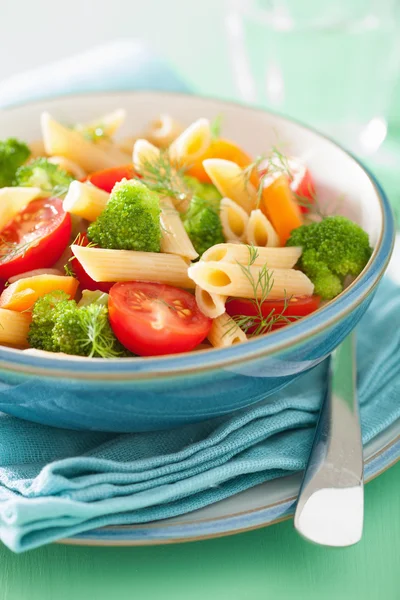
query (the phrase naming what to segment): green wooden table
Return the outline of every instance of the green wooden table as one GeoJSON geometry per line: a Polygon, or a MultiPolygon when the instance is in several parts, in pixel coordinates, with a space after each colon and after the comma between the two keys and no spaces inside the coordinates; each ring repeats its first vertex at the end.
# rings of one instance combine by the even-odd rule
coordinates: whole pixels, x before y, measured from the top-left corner
{"type": "MultiPolygon", "coordinates": [[[[187,544],[139,548],[93,548],[53,545],[16,556],[0,544],[0,600],[77,600],[91,598],[98,600],[159,599],[168,600],[262,600],[266,599],[291,600],[352,600],[358,598],[365,600],[400,600],[400,463],[366,486],[365,503],[365,533],[361,543],[349,549],[325,549],[310,545],[295,535],[291,521],[237,536],[187,544]]],[[[199,93],[234,99],[235,91],[229,71],[228,50],[224,41],[223,4],[220,0],[203,0],[195,6],[186,0],[172,0],[165,2],[150,0],[145,4],[133,0],[129,4],[135,15],[120,24],[120,35],[143,35],[159,48],[199,93]],[[163,27],[167,21],[171,27],[163,27]]],[[[381,168],[377,171],[387,183],[394,198],[400,187],[399,175],[381,168]]],[[[88,35],[91,44],[102,40],[95,35],[96,28],[91,26],[88,35]]],[[[46,23],[38,24],[40,38],[40,26],[45,34],[46,23]]]]}
{"type": "Polygon", "coordinates": [[[326,549],[311,545],[299,538],[289,521],[263,529],[231,537],[185,544],[136,548],[95,548],[52,545],[20,555],[14,555],[4,547],[0,547],[0,600],[79,600],[89,598],[96,600],[267,600],[357,600],[398,600],[400,596],[400,463],[367,485],[365,499],[365,533],[360,545],[345,549],[326,549]]]}

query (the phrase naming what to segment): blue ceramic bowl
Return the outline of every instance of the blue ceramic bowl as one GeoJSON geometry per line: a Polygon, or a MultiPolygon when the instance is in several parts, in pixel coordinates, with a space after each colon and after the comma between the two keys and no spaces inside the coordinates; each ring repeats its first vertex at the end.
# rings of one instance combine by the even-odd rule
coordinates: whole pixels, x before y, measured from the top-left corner
{"type": "Polygon", "coordinates": [[[272,334],[224,350],[211,350],[158,358],[110,360],[67,358],[49,354],[38,355],[0,347],[0,410],[22,418],[58,427],[126,432],[169,428],[235,411],[265,398],[326,358],[355,326],[367,308],[388,263],[394,240],[394,225],[387,199],[378,183],[357,160],[328,139],[301,125],[273,114],[232,104],[190,96],[161,93],[134,92],[65,98],[41,104],[34,104],[7,111],[0,116],[1,137],[12,135],[30,139],[39,138],[39,115],[44,108],[71,122],[89,120],[95,114],[103,114],[117,107],[125,107],[129,113],[125,132],[140,131],[145,123],[161,112],[169,113],[187,123],[201,116],[212,118],[219,113],[224,114],[224,135],[240,142],[253,156],[266,151],[274,144],[282,144],[287,153],[304,158],[315,176],[318,195],[326,206],[340,200],[337,212],[356,219],[369,233],[375,252],[363,273],[336,299],[308,317],[272,334]]]}

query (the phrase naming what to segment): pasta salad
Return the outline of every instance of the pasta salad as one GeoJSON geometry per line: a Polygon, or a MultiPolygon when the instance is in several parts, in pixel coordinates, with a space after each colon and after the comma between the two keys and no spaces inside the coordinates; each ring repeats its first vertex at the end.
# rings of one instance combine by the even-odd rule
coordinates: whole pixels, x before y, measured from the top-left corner
{"type": "Polygon", "coordinates": [[[372,253],[367,233],[345,217],[324,215],[318,203],[312,174],[303,162],[272,147],[261,157],[252,157],[237,143],[221,135],[221,120],[200,118],[185,128],[169,115],[160,115],[140,136],[117,140],[115,135],[126,117],[122,109],[89,123],[66,126],[45,112],[41,118],[42,140],[31,144],[12,138],[0,142],[0,344],[16,348],[103,358],[165,355],[213,347],[223,348],[284,327],[316,310],[322,303],[333,299],[363,270],[372,253]]]}

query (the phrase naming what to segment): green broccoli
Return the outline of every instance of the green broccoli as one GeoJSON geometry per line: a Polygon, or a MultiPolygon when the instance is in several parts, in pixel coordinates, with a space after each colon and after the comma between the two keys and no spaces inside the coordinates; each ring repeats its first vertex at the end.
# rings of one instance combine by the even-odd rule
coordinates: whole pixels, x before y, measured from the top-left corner
{"type": "Polygon", "coordinates": [[[130,356],[129,352],[122,346],[115,336],[109,323],[108,316],[108,308],[100,303],[94,303],[79,307],[74,300],[69,300],[67,294],[61,291],[56,291],[45,295],[37,300],[33,308],[32,317],[28,338],[29,343],[32,347],[53,352],[62,352],[67,354],[92,357],[111,358],[130,356]]]}
{"type": "Polygon", "coordinates": [[[346,276],[357,276],[367,264],[372,252],[367,233],[356,224],[343,216],[333,216],[326,218],[320,222],[302,226],[292,231],[286,246],[300,246],[304,249],[298,265],[313,282],[316,294],[327,300],[334,298],[343,290],[343,281],[346,276]]]}
{"type": "Polygon", "coordinates": [[[186,184],[194,194],[196,196],[209,203],[214,209],[219,209],[220,201],[222,198],[222,196],[214,185],[209,183],[201,183],[197,178],[187,175],[183,177],[186,184]]]}
{"type": "Polygon", "coordinates": [[[209,202],[201,198],[194,196],[191,202],[188,210],[183,217],[183,223],[188,235],[192,242],[195,249],[200,256],[209,248],[216,244],[224,242],[221,222],[218,210],[211,206],[209,202]]]}
{"type": "Polygon", "coordinates": [[[5,187],[13,185],[15,174],[17,170],[29,157],[31,153],[28,147],[25,143],[14,138],[10,138],[4,141],[0,141],[0,187],[5,187]]]}
{"type": "Polygon", "coordinates": [[[128,180],[124,179],[115,185],[107,205],[96,221],[89,226],[87,233],[89,240],[103,248],[156,252],[160,251],[161,236],[160,215],[160,202],[158,194],[149,190],[145,185],[136,180],[128,180]]]}
{"type": "Polygon", "coordinates": [[[28,187],[38,187],[44,192],[49,193],[55,196],[62,196],[66,194],[69,186],[73,179],[71,175],[56,165],[51,163],[45,158],[38,158],[28,164],[19,167],[15,176],[14,185],[28,187]]]}
{"type": "Polygon", "coordinates": [[[70,302],[68,294],[60,290],[45,295],[37,300],[33,306],[32,315],[32,320],[29,331],[28,337],[28,341],[31,347],[44,350],[55,352],[59,351],[59,346],[53,338],[53,331],[57,314],[57,308],[60,304],[61,311],[67,308],[70,302]]]}

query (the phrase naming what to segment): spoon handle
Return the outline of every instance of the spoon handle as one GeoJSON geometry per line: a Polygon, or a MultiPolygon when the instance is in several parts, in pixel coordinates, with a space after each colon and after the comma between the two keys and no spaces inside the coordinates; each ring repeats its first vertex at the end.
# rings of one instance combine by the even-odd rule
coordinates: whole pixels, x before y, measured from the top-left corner
{"type": "Polygon", "coordinates": [[[322,545],[333,546],[347,546],[357,543],[362,537],[364,496],[363,491],[363,453],[356,385],[355,335],[351,333],[334,352],[331,359],[328,392],[322,407],[308,464],[304,476],[297,503],[294,521],[295,528],[303,536],[309,540],[322,545]]]}

